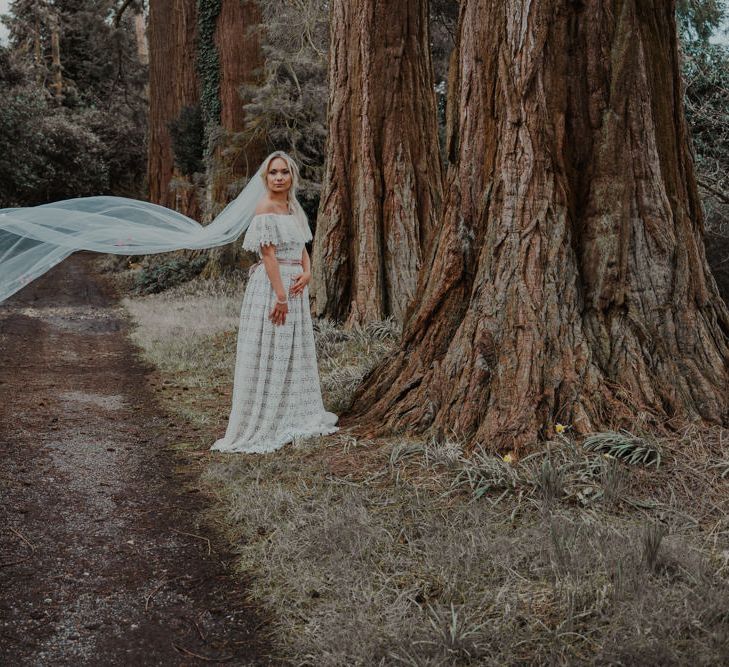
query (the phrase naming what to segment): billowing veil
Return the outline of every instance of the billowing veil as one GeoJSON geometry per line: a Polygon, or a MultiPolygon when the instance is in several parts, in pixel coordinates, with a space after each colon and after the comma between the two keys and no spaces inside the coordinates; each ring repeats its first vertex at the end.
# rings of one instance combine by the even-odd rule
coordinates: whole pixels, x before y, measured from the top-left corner
{"type": "Polygon", "coordinates": [[[0,301],[4,300],[47,271],[77,250],[89,250],[104,253],[131,255],[145,255],[184,249],[203,249],[224,245],[237,239],[249,226],[258,202],[266,192],[265,181],[267,166],[274,157],[283,157],[291,167],[293,179],[289,197],[289,209],[299,220],[300,224],[306,224],[306,216],[296,196],[298,170],[292,159],[283,151],[275,151],[266,158],[240,194],[221,211],[212,222],[205,226],[180,213],[153,203],[118,196],[94,196],[64,200],[32,207],[0,209],[0,301]]]}

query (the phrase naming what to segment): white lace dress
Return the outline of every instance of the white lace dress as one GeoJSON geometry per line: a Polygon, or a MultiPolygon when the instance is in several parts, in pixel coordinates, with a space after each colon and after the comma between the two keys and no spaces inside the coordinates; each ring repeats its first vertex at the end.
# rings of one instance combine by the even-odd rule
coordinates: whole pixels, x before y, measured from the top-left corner
{"type": "MultiPolygon", "coordinates": [[[[284,325],[274,325],[268,318],[277,297],[261,262],[253,270],[244,293],[240,317],[231,412],[225,436],[214,443],[211,449],[219,451],[256,453],[273,451],[296,438],[330,434],[338,430],[336,424],[338,416],[325,410],[322,399],[307,285],[299,296],[292,297],[289,293],[289,308],[284,325]]],[[[260,214],[254,216],[244,237],[243,248],[260,252],[260,245],[275,244],[277,258],[301,260],[306,241],[313,239],[309,226],[292,215],[280,214],[260,214]]],[[[287,292],[302,269],[301,265],[279,263],[282,280],[287,292]]]]}

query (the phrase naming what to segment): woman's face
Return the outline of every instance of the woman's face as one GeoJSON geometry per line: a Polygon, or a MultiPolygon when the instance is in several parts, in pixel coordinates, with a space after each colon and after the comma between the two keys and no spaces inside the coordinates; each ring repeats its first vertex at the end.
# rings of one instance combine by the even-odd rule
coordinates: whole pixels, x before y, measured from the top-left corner
{"type": "Polygon", "coordinates": [[[286,192],[291,188],[292,182],[292,175],[286,161],[282,158],[276,157],[269,163],[267,175],[267,185],[270,191],[274,193],[282,193],[286,192]]]}

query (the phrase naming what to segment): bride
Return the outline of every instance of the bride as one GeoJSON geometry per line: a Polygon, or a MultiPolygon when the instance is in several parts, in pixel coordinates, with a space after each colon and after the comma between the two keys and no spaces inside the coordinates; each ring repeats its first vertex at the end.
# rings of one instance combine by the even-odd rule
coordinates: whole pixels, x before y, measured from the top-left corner
{"type": "Polygon", "coordinates": [[[338,430],[337,415],[325,410],[322,400],[309,302],[310,259],[304,243],[313,239],[305,214],[295,198],[299,175],[297,166],[285,152],[277,151],[267,157],[260,174],[268,190],[258,203],[242,244],[244,249],[258,252],[260,260],[251,268],[241,308],[231,414],[224,437],[213,444],[211,450],[249,453],[274,451],[295,438],[330,434],[338,430]]]}
{"type": "Polygon", "coordinates": [[[322,401],[309,305],[310,259],[304,244],[312,238],[307,218],[296,196],[299,175],[297,166],[287,154],[278,150],[268,156],[240,194],[206,227],[176,211],[142,200],[106,195],[69,199],[33,207],[0,209],[0,303],[77,250],[127,255],[144,255],[184,249],[206,249],[233,242],[245,232],[243,247],[258,252],[260,260],[251,270],[241,309],[231,413],[225,435],[210,447],[214,450],[228,452],[270,452],[295,439],[336,432],[338,416],[325,410],[322,401]]]}

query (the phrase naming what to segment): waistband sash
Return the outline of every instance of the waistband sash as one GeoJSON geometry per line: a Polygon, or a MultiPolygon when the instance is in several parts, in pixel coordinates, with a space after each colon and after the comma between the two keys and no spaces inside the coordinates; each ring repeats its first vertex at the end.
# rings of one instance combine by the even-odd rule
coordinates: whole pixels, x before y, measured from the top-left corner
{"type": "MultiPolygon", "coordinates": [[[[277,258],[277,261],[282,264],[293,265],[302,265],[302,261],[300,260],[277,258]]],[[[259,260],[249,268],[248,276],[250,278],[255,269],[260,265],[263,264],[262,260],[259,260]]]]}

